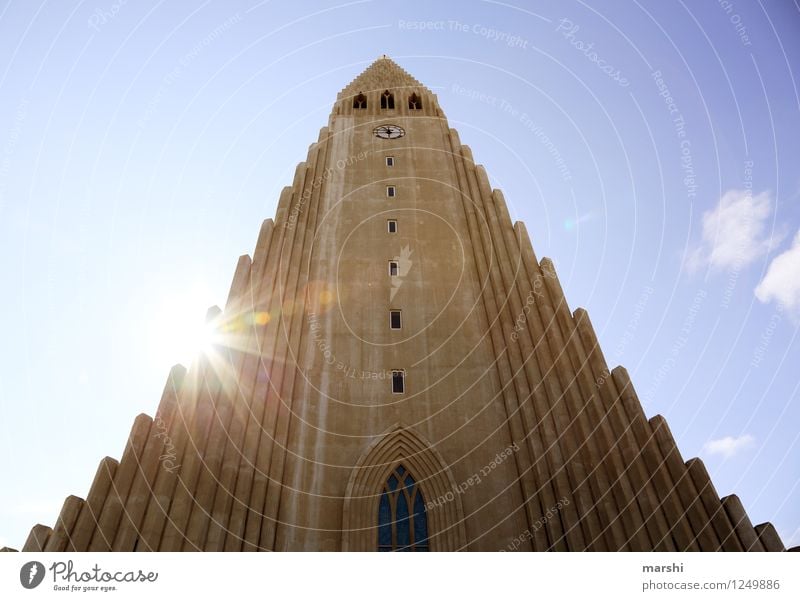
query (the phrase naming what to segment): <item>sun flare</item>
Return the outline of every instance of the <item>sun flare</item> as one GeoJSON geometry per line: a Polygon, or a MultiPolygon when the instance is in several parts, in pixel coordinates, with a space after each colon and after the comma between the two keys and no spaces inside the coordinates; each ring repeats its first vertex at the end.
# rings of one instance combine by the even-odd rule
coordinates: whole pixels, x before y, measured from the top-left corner
{"type": "Polygon", "coordinates": [[[180,363],[188,366],[198,355],[211,352],[214,344],[215,330],[213,323],[206,323],[207,304],[202,301],[208,299],[208,295],[199,290],[190,292],[165,296],[147,318],[148,328],[148,347],[154,358],[159,364],[169,365],[180,363]]]}

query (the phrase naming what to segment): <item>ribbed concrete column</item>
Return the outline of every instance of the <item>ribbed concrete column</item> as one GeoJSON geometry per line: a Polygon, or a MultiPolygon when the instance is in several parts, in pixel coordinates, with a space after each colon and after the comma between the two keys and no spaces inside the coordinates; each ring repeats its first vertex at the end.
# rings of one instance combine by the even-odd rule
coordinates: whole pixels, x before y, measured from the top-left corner
{"type": "Polygon", "coordinates": [[[767,522],[755,526],[755,530],[762,545],[766,551],[775,552],[780,552],[786,550],[777,532],[772,524],[767,522]]]}
{"type": "Polygon", "coordinates": [[[516,244],[510,219],[505,219],[505,201],[500,190],[489,191],[488,177],[480,166],[477,170],[481,186],[490,195],[485,204],[498,251],[499,264],[509,292],[512,310],[517,317],[518,340],[524,356],[526,368],[537,381],[550,376],[552,380],[551,386],[558,398],[565,400],[570,417],[570,423],[576,434],[575,439],[583,442],[577,446],[575,459],[584,471],[593,508],[589,524],[595,521],[596,527],[587,548],[594,550],[615,550],[625,543],[622,539],[615,538],[615,532],[603,526],[615,522],[617,511],[609,494],[609,485],[602,454],[598,447],[595,434],[597,426],[591,424],[581,397],[580,382],[580,372],[576,373],[569,362],[569,354],[562,336],[557,327],[550,327],[543,333],[538,322],[544,314],[547,319],[547,304],[538,302],[524,267],[521,263],[521,255],[516,244]],[[535,361],[527,361],[533,358],[535,349],[539,351],[544,374],[535,369],[535,361]],[[548,348],[550,340],[555,345],[548,348]],[[534,347],[534,340],[540,343],[534,347]]]}
{"type": "Polygon", "coordinates": [[[758,537],[758,536],[737,495],[733,494],[722,498],[722,504],[732,523],[736,534],[745,551],[763,551],[765,550],[758,537]]]}
{"type": "Polygon", "coordinates": [[[182,366],[178,365],[171,370],[159,410],[154,421],[155,436],[158,441],[159,465],[155,475],[155,483],[139,531],[139,540],[135,548],[140,551],[160,551],[162,536],[168,521],[169,512],[178,481],[178,473],[182,464],[189,426],[193,420],[197,388],[199,384],[197,373],[198,365],[193,365],[188,372],[182,366]],[[166,394],[168,389],[175,397],[174,404],[166,394]]]}
{"type": "Polygon", "coordinates": [[[144,414],[140,414],[136,418],[132,427],[128,442],[111,484],[111,488],[104,503],[98,522],[98,526],[93,535],[89,547],[89,551],[110,551],[112,543],[116,535],[123,509],[136,473],[139,469],[139,461],[152,424],[152,418],[144,414]]]}
{"type": "Polygon", "coordinates": [[[673,533],[679,541],[681,551],[710,550],[719,549],[720,542],[715,533],[704,508],[697,495],[696,491],[666,420],[659,414],[648,420],[671,478],[672,488],[665,495],[671,498],[670,506],[674,513],[670,516],[673,521],[686,526],[679,528],[673,527],[673,533]],[[686,542],[686,536],[691,536],[690,540],[686,542]]]}
{"type": "MultiPolygon", "coordinates": [[[[215,418],[212,401],[218,394],[221,382],[212,358],[201,354],[196,360],[199,384],[195,390],[195,397],[193,420],[187,434],[181,466],[177,473],[177,484],[160,548],[160,551],[199,550],[192,542],[187,542],[186,533],[192,510],[196,503],[197,486],[207,446],[211,425],[215,418]]],[[[210,320],[222,312],[214,306],[209,312],[210,320]]]]}
{"type": "MultiPolygon", "coordinates": [[[[305,185],[310,192],[306,218],[303,225],[302,237],[297,240],[293,249],[294,267],[290,272],[285,304],[292,303],[288,312],[288,329],[282,337],[284,343],[281,397],[283,401],[279,404],[276,427],[276,444],[271,458],[268,484],[263,506],[264,519],[258,543],[262,549],[284,550],[283,541],[278,542],[279,532],[286,531],[286,537],[291,538],[295,524],[280,519],[280,504],[283,496],[287,461],[298,461],[305,467],[310,464],[307,459],[294,456],[287,458],[291,443],[289,435],[295,398],[295,382],[298,372],[296,363],[305,328],[308,275],[312,251],[320,211],[320,200],[327,186],[327,179],[321,180],[321,185],[316,185],[316,178],[321,177],[328,163],[329,144],[317,144],[311,153],[314,169],[308,175],[305,185]]],[[[301,490],[291,494],[304,494],[301,490]]]]}
{"type": "Polygon", "coordinates": [[[618,506],[622,516],[624,531],[630,550],[645,550],[651,548],[645,524],[645,518],[636,493],[640,489],[647,477],[636,450],[636,445],[618,396],[609,384],[611,373],[606,362],[587,312],[582,309],[576,309],[575,316],[577,331],[591,368],[597,390],[597,419],[608,427],[609,454],[614,475],[618,498],[618,506]]]}
{"type": "Polygon", "coordinates": [[[32,529],[22,549],[23,552],[39,552],[44,551],[47,541],[53,532],[50,527],[40,524],[36,524],[32,529]]]}
{"type": "Polygon", "coordinates": [[[661,510],[661,502],[654,486],[655,482],[664,485],[663,474],[659,470],[659,462],[652,449],[653,443],[652,436],[640,405],[627,372],[623,367],[616,367],[612,372],[612,379],[617,390],[632,431],[636,440],[636,458],[642,461],[648,476],[639,489],[637,496],[646,519],[645,523],[654,549],[668,551],[678,550],[670,534],[670,527],[661,510]]]}
{"type": "Polygon", "coordinates": [[[239,374],[239,363],[242,355],[233,349],[238,345],[238,339],[244,337],[246,317],[240,311],[240,299],[250,281],[251,258],[244,254],[239,259],[224,312],[213,321],[221,331],[222,340],[209,351],[211,366],[215,371],[219,385],[209,400],[213,413],[203,459],[198,477],[191,514],[187,527],[184,548],[188,550],[204,550],[215,494],[231,494],[226,491],[218,491],[218,478],[231,420],[233,399],[231,392],[235,389],[239,374]],[[227,334],[228,340],[223,339],[227,334]]]}
{"type": "Polygon", "coordinates": [[[305,181],[311,186],[318,150],[314,150],[314,157],[309,157],[309,162],[298,165],[292,188],[291,207],[298,216],[292,228],[284,228],[285,235],[276,254],[277,265],[276,284],[270,311],[276,318],[270,322],[272,335],[268,335],[271,352],[267,357],[269,377],[267,381],[259,381],[255,394],[265,399],[265,414],[259,429],[258,444],[255,460],[255,471],[249,499],[243,550],[262,550],[262,530],[268,517],[264,515],[265,500],[271,476],[270,468],[276,447],[276,432],[278,428],[279,412],[284,409],[287,401],[284,397],[283,388],[287,350],[287,333],[290,329],[291,317],[287,312],[294,300],[295,271],[301,254],[309,214],[312,210],[303,196],[305,181]]]}
{"type": "MultiPolygon", "coordinates": [[[[525,320],[531,335],[537,343],[534,350],[555,356],[555,361],[561,364],[560,373],[570,373],[570,379],[561,382],[569,387],[575,383],[580,387],[573,394],[574,411],[580,416],[582,428],[589,440],[592,456],[590,470],[597,471],[599,489],[595,497],[595,503],[603,505],[603,534],[607,538],[606,547],[611,550],[623,550],[627,548],[627,540],[636,531],[622,508],[626,508],[628,500],[623,497],[624,492],[619,485],[619,479],[613,477],[621,468],[621,461],[618,454],[613,452],[612,435],[609,427],[597,406],[591,367],[574,332],[567,332],[568,349],[558,346],[558,340],[544,331],[543,323],[552,313],[541,307],[545,284],[537,273],[532,279],[530,273],[539,268],[523,224],[512,227],[506,204],[501,194],[495,191],[495,204],[504,227],[511,263],[521,271],[517,279],[521,282],[521,293],[525,295],[526,305],[531,304],[530,319],[525,320]],[[564,363],[567,359],[566,355],[576,359],[577,365],[572,369],[564,363]],[[540,283],[539,289],[532,287],[531,281],[540,283]],[[557,346],[548,349],[551,341],[557,346]],[[619,465],[619,469],[614,469],[615,460],[619,465]],[[527,270],[524,262],[529,263],[527,270]]],[[[549,331],[554,330],[552,316],[546,323],[550,324],[549,331]]]]}
{"type": "MultiPolygon", "coordinates": [[[[563,533],[578,521],[573,508],[569,508],[560,514],[557,520],[549,520],[544,528],[534,528],[535,521],[546,512],[548,507],[554,507],[559,497],[555,492],[550,477],[554,473],[559,493],[572,503],[571,488],[568,484],[566,474],[560,468],[564,462],[552,459],[558,448],[552,450],[544,445],[539,433],[547,429],[538,427],[541,422],[534,416],[529,427],[524,424],[514,386],[514,378],[500,319],[498,305],[494,290],[490,283],[489,266],[491,261],[487,257],[482,243],[480,229],[486,225],[478,222],[474,204],[478,201],[472,197],[461,197],[465,214],[483,299],[483,307],[494,352],[502,397],[506,412],[510,439],[525,451],[515,455],[523,496],[528,503],[528,520],[533,548],[540,550],[551,548],[562,549],[568,548],[563,533]],[[523,476],[531,470],[532,463],[534,475],[543,474],[535,483],[535,491],[530,491],[523,476]],[[534,456],[537,462],[555,463],[555,469],[541,468],[541,463],[533,463],[534,456]],[[569,526],[563,527],[565,521],[569,526]]],[[[450,141],[455,169],[460,190],[468,190],[466,171],[472,166],[463,160],[462,149],[457,132],[450,129],[450,141]]],[[[574,533],[574,540],[578,545],[578,538],[574,533]]],[[[523,403],[529,400],[526,396],[522,398],[523,403]]],[[[539,404],[544,406],[544,401],[540,398],[539,404]]]]}
{"type": "Polygon", "coordinates": [[[88,551],[88,547],[101,513],[111,486],[114,475],[118,467],[118,463],[114,458],[106,457],[100,462],[85,502],[81,509],[73,529],[67,549],[69,551],[88,551]]]}
{"type": "MultiPolygon", "coordinates": [[[[287,187],[282,190],[279,212],[264,252],[254,255],[254,263],[261,266],[254,269],[257,279],[250,287],[256,291],[255,305],[257,312],[264,315],[263,323],[254,329],[254,351],[246,357],[243,365],[241,386],[242,395],[249,399],[250,404],[240,456],[230,517],[225,542],[225,551],[256,550],[256,544],[245,544],[246,526],[249,520],[252,524],[259,519],[257,515],[251,515],[250,499],[256,479],[256,463],[263,429],[271,429],[272,425],[267,420],[266,394],[269,384],[280,315],[279,286],[279,271],[285,236],[292,234],[286,220],[293,192],[292,188],[287,187]]],[[[251,536],[256,536],[252,532],[256,527],[251,526],[251,536]]]]}
{"type": "Polygon", "coordinates": [[[54,528],[45,546],[44,551],[49,552],[65,551],[70,540],[70,534],[85,503],[83,499],[75,496],[69,496],[65,501],[58,517],[54,528]]]}
{"type": "Polygon", "coordinates": [[[742,551],[743,548],[724,509],[703,462],[699,459],[694,458],[687,461],[686,465],[695,487],[714,528],[716,534],[724,551],[742,551]]]}
{"type": "Polygon", "coordinates": [[[153,420],[144,449],[141,456],[136,457],[139,467],[134,476],[130,491],[126,500],[120,523],[112,545],[112,551],[134,552],[142,530],[142,523],[155,489],[157,473],[164,448],[164,438],[168,429],[168,424],[174,414],[177,398],[177,390],[186,370],[179,365],[173,367],[162,394],[156,419],[153,420]]]}

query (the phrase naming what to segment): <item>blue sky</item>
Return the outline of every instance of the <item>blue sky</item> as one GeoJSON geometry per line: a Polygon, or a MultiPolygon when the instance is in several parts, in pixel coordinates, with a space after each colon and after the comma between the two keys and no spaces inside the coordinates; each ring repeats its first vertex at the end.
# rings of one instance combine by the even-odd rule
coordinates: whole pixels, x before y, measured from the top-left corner
{"type": "Polygon", "coordinates": [[[791,2],[500,3],[496,2],[131,2],[102,0],[89,3],[5,2],[0,10],[0,321],[4,342],[0,350],[0,543],[20,548],[34,522],[52,524],[66,495],[85,496],[100,458],[120,455],[135,414],[155,411],[170,364],[188,361],[190,350],[174,342],[214,304],[223,304],[238,256],[252,251],[261,220],[274,215],[277,197],[326,121],[337,92],[384,52],[436,93],[449,119],[509,201],[514,218],[526,221],[537,255],[554,259],[570,304],[588,308],[609,362],[628,367],[647,413],[666,416],[685,458],[703,457],[721,495],[737,492],[755,523],[772,520],[787,543],[800,544],[800,344],[800,190],[799,7],[791,2]]]}

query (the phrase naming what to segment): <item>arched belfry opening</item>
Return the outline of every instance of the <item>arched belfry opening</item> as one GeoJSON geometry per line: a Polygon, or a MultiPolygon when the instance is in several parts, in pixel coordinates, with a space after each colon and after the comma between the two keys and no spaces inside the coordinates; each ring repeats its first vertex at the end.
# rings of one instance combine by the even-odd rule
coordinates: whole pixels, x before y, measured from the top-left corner
{"type": "Polygon", "coordinates": [[[412,94],[409,98],[408,102],[408,106],[410,110],[422,110],[422,99],[416,93],[412,93],[412,94]]]}
{"type": "Polygon", "coordinates": [[[359,92],[359,94],[354,97],[353,104],[354,109],[367,109],[367,99],[363,92],[359,92]]]}
{"type": "Polygon", "coordinates": [[[394,100],[394,96],[388,89],[383,92],[381,96],[381,109],[394,109],[395,107],[394,100]]]}
{"type": "Polygon", "coordinates": [[[343,516],[342,549],[352,551],[448,551],[465,550],[466,544],[463,508],[453,476],[443,458],[419,433],[396,424],[376,439],[365,450],[353,470],[345,493],[343,516]]]}

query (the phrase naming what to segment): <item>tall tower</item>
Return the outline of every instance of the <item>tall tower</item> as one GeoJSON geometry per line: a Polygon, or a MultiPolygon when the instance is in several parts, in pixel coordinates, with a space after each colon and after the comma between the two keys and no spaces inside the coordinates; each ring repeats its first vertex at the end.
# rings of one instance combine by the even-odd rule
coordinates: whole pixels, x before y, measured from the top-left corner
{"type": "Polygon", "coordinates": [[[736,496],[719,498],[700,459],[683,460],[663,417],[646,418],[624,368],[608,368],[585,310],[569,311],[551,260],[536,258],[523,223],[512,223],[501,191],[492,189],[486,173],[450,127],[435,95],[384,55],[339,93],[329,121],[281,195],[275,219],[263,223],[253,255],[239,258],[226,308],[209,312],[217,337],[214,350],[198,358],[189,370],[173,367],[155,417],[137,417],[121,460],[103,459],[86,500],[69,496],[54,528],[34,526],[24,550],[784,550],[771,523],[753,526],[736,496]]]}

